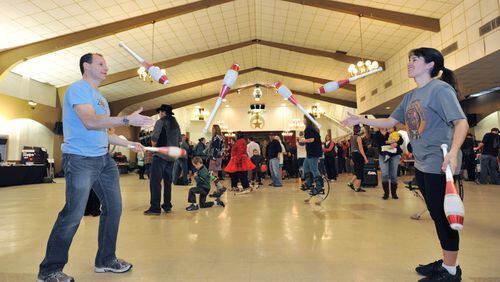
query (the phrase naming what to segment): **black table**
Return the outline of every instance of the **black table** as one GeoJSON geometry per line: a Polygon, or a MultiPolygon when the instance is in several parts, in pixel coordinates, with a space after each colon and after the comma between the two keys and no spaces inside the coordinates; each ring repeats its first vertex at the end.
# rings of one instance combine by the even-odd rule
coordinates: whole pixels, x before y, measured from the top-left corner
{"type": "Polygon", "coordinates": [[[46,175],[46,165],[17,165],[15,166],[0,166],[0,187],[19,185],[32,184],[39,183],[43,183],[43,180],[46,175]]]}

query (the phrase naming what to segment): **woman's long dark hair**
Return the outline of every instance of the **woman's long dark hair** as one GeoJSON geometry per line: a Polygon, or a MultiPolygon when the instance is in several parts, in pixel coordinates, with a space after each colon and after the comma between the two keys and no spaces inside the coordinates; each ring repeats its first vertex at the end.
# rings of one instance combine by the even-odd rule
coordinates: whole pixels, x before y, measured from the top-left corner
{"type": "Polygon", "coordinates": [[[426,63],[434,62],[434,66],[429,75],[434,78],[439,74],[439,71],[443,71],[442,72],[440,79],[453,87],[457,95],[457,98],[460,99],[461,93],[455,73],[451,70],[446,68],[444,65],[444,59],[442,54],[437,50],[433,48],[422,47],[420,48],[414,49],[410,51],[409,56],[415,56],[424,58],[426,63]]]}
{"type": "Polygon", "coordinates": [[[313,122],[305,115],[304,114],[304,118],[306,121],[306,127],[311,126],[318,132],[319,132],[319,130],[313,122]]]}

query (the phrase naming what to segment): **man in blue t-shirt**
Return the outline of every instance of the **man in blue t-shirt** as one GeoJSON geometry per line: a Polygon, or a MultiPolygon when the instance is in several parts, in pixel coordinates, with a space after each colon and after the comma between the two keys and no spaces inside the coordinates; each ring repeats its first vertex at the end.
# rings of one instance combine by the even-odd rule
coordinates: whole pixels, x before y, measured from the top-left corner
{"type": "Polygon", "coordinates": [[[127,116],[117,117],[110,117],[110,112],[107,100],[101,95],[97,89],[99,85],[106,77],[108,69],[104,58],[99,54],[88,53],[80,58],[80,70],[82,74],[82,79],[70,85],[66,92],[63,105],[63,116],[64,142],[61,147],[63,154],[62,163],[66,180],[66,203],[59,215],[50,235],[44,260],[41,263],[37,281],[74,281],[74,279],[62,272],[67,261],[69,248],[84,213],[90,190],[93,189],[102,203],[102,212],[99,225],[98,244],[98,249],[95,261],[95,273],[108,272],[121,273],[132,269],[132,264],[117,258],[115,254],[117,237],[122,205],[117,165],[108,153],[108,145],[110,144],[132,148],[136,152],[145,150],[143,146],[139,143],[121,139],[111,131],[109,135],[107,130],[119,126],[150,126],[154,123],[151,118],[140,114],[142,108],[127,116]]]}

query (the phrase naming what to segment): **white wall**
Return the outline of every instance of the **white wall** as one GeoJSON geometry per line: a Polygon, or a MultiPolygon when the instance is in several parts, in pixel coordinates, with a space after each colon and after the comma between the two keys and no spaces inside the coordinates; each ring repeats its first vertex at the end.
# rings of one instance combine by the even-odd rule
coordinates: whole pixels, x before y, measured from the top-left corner
{"type": "Polygon", "coordinates": [[[0,93],[11,96],[27,100],[32,100],[38,103],[43,104],[49,106],[56,107],[57,92],[56,88],[50,85],[39,82],[10,72],[0,81],[0,93]]]}
{"type": "Polygon", "coordinates": [[[8,150],[6,160],[20,160],[23,146],[32,146],[45,147],[49,155],[49,158],[53,158],[54,135],[53,132],[43,125],[33,120],[32,119],[21,119],[16,119],[5,121],[0,121],[0,135],[8,135],[8,150]]]}
{"type": "Polygon", "coordinates": [[[492,127],[493,128],[500,128],[500,111],[499,111],[492,113],[485,118],[480,121],[473,129],[474,133],[475,136],[478,141],[481,141],[485,134],[491,132],[492,127]]]}
{"type": "Polygon", "coordinates": [[[424,31],[410,43],[400,49],[400,52],[394,55],[386,61],[386,71],[363,79],[356,83],[357,89],[356,93],[359,112],[365,112],[383,103],[401,95],[416,87],[414,81],[408,78],[407,73],[408,52],[412,49],[420,47],[431,47],[440,50],[457,41],[458,49],[445,56],[445,66],[451,70],[455,70],[471,62],[475,61],[500,49],[500,27],[482,36],[479,36],[479,27],[497,17],[500,10],[500,2],[493,0],[467,0],[461,2],[452,10],[443,16],[440,20],[441,32],[424,31]],[[392,85],[385,90],[384,84],[392,79],[392,85]],[[378,92],[374,97],[370,94],[376,87],[378,92]],[[364,96],[364,101],[359,100],[364,96]]]}

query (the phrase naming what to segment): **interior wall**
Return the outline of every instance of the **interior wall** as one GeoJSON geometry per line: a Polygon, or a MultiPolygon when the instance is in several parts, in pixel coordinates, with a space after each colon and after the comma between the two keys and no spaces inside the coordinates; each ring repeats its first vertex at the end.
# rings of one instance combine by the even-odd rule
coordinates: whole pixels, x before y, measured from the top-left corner
{"type": "Polygon", "coordinates": [[[402,95],[416,87],[414,81],[407,76],[408,53],[412,49],[424,46],[442,50],[457,41],[458,49],[445,56],[445,65],[448,69],[455,70],[469,63],[477,60],[496,51],[500,48],[500,27],[482,36],[479,36],[479,27],[499,16],[499,1],[475,0],[467,0],[461,2],[452,10],[440,19],[441,31],[437,33],[428,31],[424,31],[410,43],[386,61],[386,70],[357,82],[357,103],[359,112],[363,113],[385,102],[402,95]],[[385,83],[392,80],[392,85],[385,89],[385,83]],[[371,94],[374,89],[379,90],[375,95],[371,94]],[[360,100],[364,96],[364,101],[360,100]]]}
{"type": "Polygon", "coordinates": [[[31,119],[22,118],[20,119],[14,119],[2,122],[0,125],[0,135],[7,135],[8,137],[6,161],[19,161],[21,158],[21,151],[24,146],[33,146],[44,147],[46,148],[50,158],[54,158],[54,135],[52,131],[40,123],[31,119]]]}
{"type": "Polygon", "coordinates": [[[495,112],[494,112],[489,115],[483,119],[473,128],[473,132],[475,136],[478,141],[482,140],[485,134],[491,132],[492,127],[493,128],[500,128],[500,110],[495,112]]]}
{"type": "Polygon", "coordinates": [[[40,104],[52,107],[56,107],[56,97],[57,93],[56,88],[50,85],[33,80],[27,77],[23,77],[15,73],[9,72],[0,82],[0,93],[25,100],[32,100],[40,104]]]}

